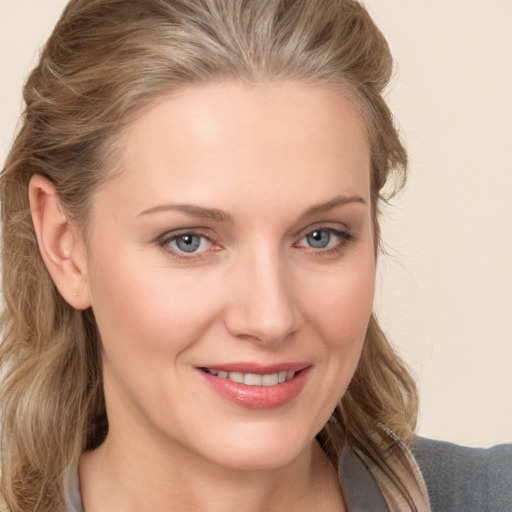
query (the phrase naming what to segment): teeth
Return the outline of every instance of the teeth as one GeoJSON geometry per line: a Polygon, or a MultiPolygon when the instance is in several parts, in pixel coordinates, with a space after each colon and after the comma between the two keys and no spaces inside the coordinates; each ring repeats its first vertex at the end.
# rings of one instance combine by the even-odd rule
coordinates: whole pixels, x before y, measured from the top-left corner
{"type": "Polygon", "coordinates": [[[262,377],[261,375],[253,374],[245,374],[244,377],[244,384],[251,386],[261,386],[262,384],[262,377]]]}
{"type": "Polygon", "coordinates": [[[262,385],[265,386],[274,386],[278,384],[278,375],[276,372],[275,374],[265,375],[262,376],[262,385]]]}
{"type": "Polygon", "coordinates": [[[231,380],[237,383],[244,383],[244,374],[239,372],[232,372],[228,374],[230,379],[231,380]]]}
{"type": "Polygon", "coordinates": [[[237,383],[242,383],[251,386],[274,386],[288,381],[294,378],[296,372],[292,371],[282,371],[278,373],[260,375],[248,373],[246,374],[239,372],[229,372],[205,368],[206,372],[219,378],[228,378],[237,383]]]}

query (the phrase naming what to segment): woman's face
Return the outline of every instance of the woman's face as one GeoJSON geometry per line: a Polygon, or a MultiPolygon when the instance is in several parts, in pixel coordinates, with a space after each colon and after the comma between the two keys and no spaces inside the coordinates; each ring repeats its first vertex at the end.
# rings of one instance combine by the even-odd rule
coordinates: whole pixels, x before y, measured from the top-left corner
{"type": "Polygon", "coordinates": [[[304,452],[329,418],[354,373],[361,351],[373,301],[375,262],[371,219],[369,147],[364,125],[354,106],[338,92],[324,87],[287,82],[257,85],[228,82],[186,89],[159,101],[135,120],[123,136],[122,172],[106,183],[93,197],[86,264],[89,296],[103,342],[105,392],[110,425],[109,441],[134,450],[151,448],[176,457],[193,455],[230,468],[267,468],[285,465],[304,452]]]}

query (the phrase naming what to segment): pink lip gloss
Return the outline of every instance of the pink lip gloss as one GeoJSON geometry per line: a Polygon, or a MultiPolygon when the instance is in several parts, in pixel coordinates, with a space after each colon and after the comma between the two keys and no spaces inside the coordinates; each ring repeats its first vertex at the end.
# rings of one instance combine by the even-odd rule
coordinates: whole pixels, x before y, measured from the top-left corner
{"type": "Polygon", "coordinates": [[[212,374],[202,369],[198,369],[212,389],[229,401],[240,406],[252,409],[270,409],[282,406],[292,401],[302,391],[310,372],[311,366],[302,364],[294,364],[278,365],[271,367],[258,367],[246,364],[237,364],[209,368],[209,370],[232,372],[239,372],[245,374],[268,375],[285,371],[296,372],[292,379],[271,386],[259,385],[248,385],[240,382],[236,382],[227,377],[223,378],[212,374]]]}

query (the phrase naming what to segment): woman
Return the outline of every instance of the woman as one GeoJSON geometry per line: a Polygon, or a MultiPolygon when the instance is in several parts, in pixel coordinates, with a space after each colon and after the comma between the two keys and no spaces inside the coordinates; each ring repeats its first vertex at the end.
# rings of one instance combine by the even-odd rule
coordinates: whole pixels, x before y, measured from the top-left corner
{"type": "MultiPolygon", "coordinates": [[[[478,500],[467,501],[459,480],[446,490],[433,481],[448,459],[437,456],[441,448],[415,439],[413,446],[426,482],[412,454],[417,403],[415,384],[383,335],[371,311],[379,233],[378,208],[383,186],[392,178],[400,188],[405,178],[406,156],[381,93],[389,80],[392,61],[386,42],[362,6],[355,1],[117,0],[73,0],[67,7],[26,86],[24,123],[4,167],[1,185],[3,235],[4,339],[0,349],[2,368],[2,494],[10,511],[218,510],[237,507],[246,510],[427,510],[448,495],[459,509],[479,510],[478,500]]],[[[490,476],[494,510],[506,510],[508,487],[490,476]]],[[[466,464],[482,464],[482,476],[493,466],[482,455],[448,448],[466,464]]],[[[491,456],[510,472],[510,451],[503,447],[491,456]]]]}

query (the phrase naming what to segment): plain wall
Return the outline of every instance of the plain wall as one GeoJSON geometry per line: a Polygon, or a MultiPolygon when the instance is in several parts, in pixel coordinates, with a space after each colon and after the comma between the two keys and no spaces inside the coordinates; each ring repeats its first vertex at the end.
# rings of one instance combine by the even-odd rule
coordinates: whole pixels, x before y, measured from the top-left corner
{"type": "MultiPolygon", "coordinates": [[[[387,254],[380,257],[376,309],[387,333],[416,374],[421,391],[420,434],[483,447],[512,440],[512,92],[512,0],[369,0],[365,3],[388,39],[397,61],[397,73],[387,96],[399,122],[410,156],[410,180],[405,191],[384,208],[384,240],[387,254]]],[[[0,162],[6,157],[21,107],[21,86],[66,1],[62,0],[0,0],[0,162]]]]}

